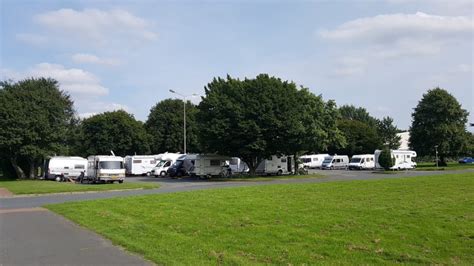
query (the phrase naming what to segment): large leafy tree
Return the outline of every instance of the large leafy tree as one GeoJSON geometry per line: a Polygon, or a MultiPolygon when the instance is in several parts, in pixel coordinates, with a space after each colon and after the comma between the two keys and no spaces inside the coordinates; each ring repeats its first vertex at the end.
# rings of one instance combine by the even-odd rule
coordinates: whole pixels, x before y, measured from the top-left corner
{"type": "MultiPolygon", "coordinates": [[[[183,118],[183,101],[178,99],[165,99],[151,108],[150,113],[144,126],[151,137],[151,150],[153,153],[174,152],[183,151],[183,118]]],[[[196,119],[197,107],[187,100],[186,105],[186,134],[187,152],[199,152],[196,130],[196,119]]]]}
{"type": "Polygon", "coordinates": [[[18,178],[26,178],[25,171],[31,179],[35,176],[35,170],[45,157],[65,152],[67,135],[68,129],[74,114],[73,103],[69,95],[59,89],[58,82],[52,79],[42,78],[30,78],[15,83],[8,81],[1,82],[0,97],[0,149],[1,157],[8,158],[14,169],[18,178]],[[29,169],[28,173],[21,166],[20,161],[25,161],[29,169]]]}
{"type": "Polygon", "coordinates": [[[370,124],[355,120],[351,120],[343,119],[338,121],[338,127],[343,133],[347,141],[347,145],[343,148],[336,150],[337,153],[342,154],[346,154],[350,156],[357,154],[372,154],[378,148],[382,146],[382,142],[378,135],[376,128],[369,125],[370,124]]]}
{"type": "Polygon", "coordinates": [[[226,155],[237,156],[243,159],[249,166],[251,173],[253,173],[259,160],[278,154],[296,155],[300,152],[318,150],[329,144],[324,137],[330,134],[324,128],[325,123],[331,125],[330,117],[325,114],[325,105],[321,98],[313,95],[306,89],[297,88],[296,84],[263,74],[253,79],[238,80],[229,76],[225,79],[219,78],[215,79],[205,87],[206,96],[202,100],[198,108],[199,137],[204,149],[209,152],[216,152],[226,155]]]}
{"type": "Polygon", "coordinates": [[[400,144],[401,137],[397,135],[399,131],[397,127],[393,124],[393,119],[389,116],[385,117],[381,120],[377,121],[377,130],[383,144],[390,149],[394,150],[399,148],[400,144]]]}
{"type": "Polygon", "coordinates": [[[414,110],[412,116],[413,120],[410,130],[410,147],[422,156],[433,155],[435,152],[435,145],[439,153],[441,164],[446,164],[446,158],[450,156],[456,156],[464,150],[466,145],[466,127],[468,112],[464,110],[454,96],[445,90],[440,88],[435,88],[425,93],[414,110]]]}
{"type": "Polygon", "coordinates": [[[111,150],[117,155],[123,156],[137,154],[148,154],[150,151],[149,140],[149,136],[146,131],[142,122],[135,120],[134,116],[122,110],[107,112],[93,116],[82,121],[80,130],[82,135],[81,144],[82,148],[80,149],[83,156],[103,154],[109,154],[111,150]]]}
{"type": "Polygon", "coordinates": [[[367,124],[370,126],[376,127],[377,125],[378,120],[370,115],[370,114],[365,108],[361,107],[356,107],[353,105],[344,105],[339,108],[339,109],[342,119],[359,121],[367,124]]]}

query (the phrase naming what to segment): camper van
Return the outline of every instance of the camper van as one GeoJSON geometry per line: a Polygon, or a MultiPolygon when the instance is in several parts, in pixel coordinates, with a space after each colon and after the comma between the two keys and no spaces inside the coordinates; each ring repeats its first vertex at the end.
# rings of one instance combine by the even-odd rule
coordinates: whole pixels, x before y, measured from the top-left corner
{"type": "Polygon", "coordinates": [[[180,177],[190,175],[190,171],[193,167],[194,161],[194,156],[196,155],[185,155],[183,154],[175,160],[175,161],[172,165],[168,167],[166,174],[170,177],[174,178],[175,177],[180,177]]]}
{"type": "Polygon", "coordinates": [[[349,163],[348,168],[350,170],[356,169],[357,170],[370,169],[374,169],[375,167],[375,162],[374,155],[372,154],[365,154],[361,155],[354,155],[351,159],[349,163]]]}
{"type": "Polygon", "coordinates": [[[109,155],[94,155],[94,156],[88,156],[87,175],[86,175],[89,180],[98,181],[113,182],[117,181],[121,183],[125,180],[125,170],[123,160],[123,158],[119,156],[109,155]]]}
{"type": "Polygon", "coordinates": [[[157,163],[157,159],[159,155],[135,155],[133,156],[126,156],[124,160],[126,172],[127,175],[151,175],[151,172],[158,162],[157,163]]]}
{"type": "Polygon", "coordinates": [[[325,157],[324,161],[323,161],[321,169],[345,169],[348,167],[349,159],[347,155],[336,155],[332,156],[329,156],[325,157]]]}
{"type": "Polygon", "coordinates": [[[51,159],[46,160],[44,167],[44,179],[54,179],[60,182],[64,178],[69,178],[74,179],[80,175],[80,174],[86,170],[87,166],[87,159],[80,157],[55,156],[50,158],[51,159]]]}
{"type": "Polygon", "coordinates": [[[198,154],[194,155],[187,156],[186,160],[190,162],[193,165],[189,171],[189,175],[203,178],[217,176],[226,176],[231,174],[231,170],[229,167],[229,162],[231,159],[230,157],[218,155],[210,154],[198,154]]]}
{"type": "Polygon", "coordinates": [[[157,156],[157,160],[158,162],[155,167],[151,170],[151,174],[155,176],[156,177],[160,176],[163,177],[167,175],[167,171],[170,166],[175,163],[177,159],[181,156],[183,156],[183,154],[175,153],[164,153],[157,156]]]}
{"type": "Polygon", "coordinates": [[[314,154],[310,155],[304,155],[298,158],[302,161],[303,167],[308,168],[321,168],[322,164],[323,160],[324,162],[325,157],[329,156],[329,154],[314,154]]]}
{"type": "MultiPolygon", "coordinates": [[[[418,154],[414,151],[408,150],[391,150],[391,155],[394,160],[394,164],[390,169],[394,170],[411,169],[416,168],[416,162],[414,161],[418,154]]],[[[378,161],[381,151],[382,150],[376,150],[374,155],[375,159],[375,167],[378,168],[384,168],[382,167],[381,167],[378,161]]]]}
{"type": "Polygon", "coordinates": [[[230,169],[232,174],[238,174],[247,173],[249,172],[249,168],[248,165],[239,158],[237,157],[232,157],[229,162],[229,167],[230,169]]]}
{"type": "Polygon", "coordinates": [[[293,164],[294,164],[292,156],[278,156],[274,155],[269,159],[265,159],[261,161],[258,165],[256,169],[256,174],[263,175],[270,175],[277,174],[275,175],[291,174],[293,171],[293,164]]]}

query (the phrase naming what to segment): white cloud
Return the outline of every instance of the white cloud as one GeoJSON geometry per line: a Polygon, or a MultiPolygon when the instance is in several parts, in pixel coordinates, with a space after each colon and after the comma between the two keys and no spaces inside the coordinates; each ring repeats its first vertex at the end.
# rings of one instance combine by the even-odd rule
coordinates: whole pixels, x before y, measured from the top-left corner
{"type": "Polygon", "coordinates": [[[107,103],[99,101],[95,101],[97,102],[89,102],[87,105],[88,112],[80,113],[77,115],[81,118],[88,118],[92,116],[96,115],[100,113],[119,110],[123,110],[127,112],[130,112],[130,108],[127,106],[122,104],[114,103],[107,103]]]}
{"type": "Polygon", "coordinates": [[[88,42],[97,42],[101,44],[112,43],[115,38],[127,38],[139,41],[148,41],[157,39],[157,34],[151,28],[151,23],[124,10],[117,9],[108,11],[104,11],[96,9],[85,9],[81,11],[70,9],[61,9],[44,13],[35,16],[34,21],[49,30],[59,33],[65,37],[71,38],[88,42]]]}
{"type": "Polygon", "coordinates": [[[121,64],[121,63],[118,59],[110,58],[101,58],[91,54],[80,53],[72,55],[72,60],[77,63],[81,63],[96,64],[108,66],[117,66],[121,64]]]}
{"type": "Polygon", "coordinates": [[[68,69],[59,64],[41,63],[36,65],[25,73],[26,76],[39,77],[50,77],[57,80],[60,84],[60,88],[73,94],[94,95],[98,96],[100,95],[108,95],[108,89],[102,86],[98,77],[93,74],[82,69],[74,68],[68,69]]]}
{"type": "Polygon", "coordinates": [[[30,44],[37,45],[41,45],[46,43],[47,42],[47,38],[45,36],[36,34],[20,33],[19,33],[15,35],[15,36],[17,40],[30,44]]]}

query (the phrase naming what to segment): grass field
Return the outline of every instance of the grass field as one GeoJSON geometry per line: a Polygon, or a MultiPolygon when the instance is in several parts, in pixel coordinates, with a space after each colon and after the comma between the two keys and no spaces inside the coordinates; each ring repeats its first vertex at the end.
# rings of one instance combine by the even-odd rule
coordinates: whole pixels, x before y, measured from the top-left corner
{"type": "Polygon", "coordinates": [[[456,162],[449,162],[447,166],[441,167],[436,167],[435,163],[433,162],[422,162],[417,164],[417,166],[416,170],[421,171],[426,171],[445,170],[457,170],[470,169],[474,169],[474,164],[460,164],[456,162]]]}
{"type": "Polygon", "coordinates": [[[101,234],[130,251],[138,253],[157,264],[185,264],[189,265],[216,264],[377,264],[381,263],[474,264],[474,175],[469,173],[372,181],[358,181],[311,184],[258,186],[132,197],[51,205],[47,208],[101,234]]]}
{"type": "Polygon", "coordinates": [[[222,182],[230,181],[228,182],[235,181],[262,181],[281,180],[292,179],[313,178],[321,178],[326,176],[322,174],[308,174],[306,175],[292,175],[270,176],[247,176],[243,175],[239,176],[235,176],[228,178],[212,178],[208,180],[213,181],[224,181],[222,182]]]}
{"type": "Polygon", "coordinates": [[[50,193],[73,192],[98,191],[116,190],[135,189],[145,189],[158,188],[158,185],[150,183],[131,183],[125,182],[121,184],[116,183],[112,184],[80,184],[61,182],[41,180],[15,180],[13,181],[0,181],[0,188],[5,188],[14,194],[43,194],[50,193]]]}

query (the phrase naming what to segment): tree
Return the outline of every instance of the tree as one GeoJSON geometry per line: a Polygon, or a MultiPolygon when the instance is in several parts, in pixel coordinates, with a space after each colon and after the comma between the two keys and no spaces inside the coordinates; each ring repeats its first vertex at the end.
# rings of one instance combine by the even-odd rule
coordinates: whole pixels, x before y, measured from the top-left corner
{"type": "Polygon", "coordinates": [[[325,106],[320,97],[316,97],[303,88],[297,88],[295,84],[262,74],[253,79],[238,80],[229,76],[225,79],[219,78],[215,79],[205,87],[206,95],[198,106],[199,110],[197,118],[199,126],[199,138],[204,150],[231,156],[237,156],[247,163],[252,175],[259,161],[274,155],[295,155],[303,151],[313,151],[328,145],[324,137],[330,134],[324,127],[324,123],[331,124],[324,111],[325,106]]]}
{"type": "Polygon", "coordinates": [[[356,107],[352,105],[344,105],[339,108],[339,109],[342,119],[359,121],[367,124],[370,126],[376,127],[378,122],[378,120],[370,115],[368,111],[364,108],[360,107],[356,107]]]}
{"type": "Polygon", "coordinates": [[[343,133],[347,141],[347,145],[343,148],[339,149],[334,152],[351,156],[357,154],[373,154],[376,149],[382,146],[382,142],[378,135],[376,128],[369,125],[370,124],[355,120],[351,120],[343,119],[338,121],[338,127],[343,133]]]}
{"type": "MultiPolygon", "coordinates": [[[[153,153],[172,152],[183,151],[183,101],[178,99],[165,99],[151,108],[150,113],[144,126],[151,137],[151,150],[153,153]]],[[[196,131],[197,131],[196,119],[197,107],[187,100],[186,105],[186,130],[187,152],[198,152],[199,150],[196,131]]]]}
{"type": "Polygon", "coordinates": [[[401,137],[397,135],[398,131],[399,131],[397,127],[393,124],[393,119],[389,116],[385,117],[381,120],[377,121],[377,130],[383,144],[389,148],[389,149],[393,149],[395,150],[399,148],[400,144],[401,137]]]}
{"type": "Polygon", "coordinates": [[[66,138],[68,130],[68,126],[74,114],[73,103],[69,95],[59,89],[58,82],[52,79],[40,78],[30,78],[15,83],[8,81],[0,82],[0,128],[0,149],[1,157],[8,158],[14,169],[18,178],[25,178],[26,174],[19,162],[25,161],[29,169],[28,174],[28,178],[34,178],[36,173],[35,170],[45,157],[64,152],[66,145],[66,138]]]}
{"type": "Polygon", "coordinates": [[[386,147],[381,151],[381,152],[378,159],[379,164],[386,170],[389,170],[394,164],[394,160],[391,155],[391,150],[386,147]]]}
{"type": "Polygon", "coordinates": [[[111,150],[117,155],[123,156],[137,154],[147,154],[150,152],[149,141],[149,136],[144,127],[142,122],[138,121],[130,114],[120,109],[119,111],[107,112],[93,116],[82,121],[81,127],[82,139],[82,152],[83,156],[94,154],[110,154],[111,150]]]}
{"type": "Polygon", "coordinates": [[[468,112],[462,108],[457,99],[445,90],[440,88],[435,88],[425,93],[412,114],[413,121],[410,130],[410,147],[422,156],[434,155],[436,145],[437,147],[441,165],[446,165],[446,158],[450,156],[458,156],[465,148],[466,144],[466,127],[468,112]]]}

